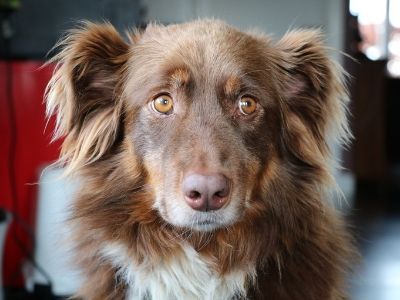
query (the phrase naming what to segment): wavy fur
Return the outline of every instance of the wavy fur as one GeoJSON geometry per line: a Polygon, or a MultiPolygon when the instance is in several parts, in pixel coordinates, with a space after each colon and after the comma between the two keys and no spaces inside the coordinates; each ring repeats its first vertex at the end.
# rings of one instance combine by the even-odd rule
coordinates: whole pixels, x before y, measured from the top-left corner
{"type": "Polygon", "coordinates": [[[289,33],[276,42],[261,34],[243,33],[219,21],[204,20],[185,24],[165,26],[152,24],[145,31],[132,33],[125,42],[110,24],[83,23],[79,28],[70,32],[60,44],[61,51],[52,61],[57,63],[57,68],[47,90],[48,115],[57,114],[57,137],[65,136],[60,160],[71,175],[82,177],[82,187],[73,204],[73,222],[76,257],[87,278],[77,296],[86,299],[245,299],[336,300],[345,298],[344,277],[354,253],[349,236],[341,219],[326,201],[328,189],[334,185],[331,167],[330,140],[346,144],[350,137],[346,116],[347,97],[340,69],[330,60],[318,30],[299,30],[289,33]],[[182,176],[192,169],[217,170],[231,179],[233,189],[229,204],[221,210],[207,214],[194,212],[181,200],[180,187],[182,176]],[[153,97],[167,91],[174,100],[174,114],[168,117],[156,115],[148,105],[153,97]],[[250,93],[259,101],[255,116],[245,118],[237,114],[235,106],[237,94],[250,93]],[[211,225],[201,230],[204,217],[211,225]]]}

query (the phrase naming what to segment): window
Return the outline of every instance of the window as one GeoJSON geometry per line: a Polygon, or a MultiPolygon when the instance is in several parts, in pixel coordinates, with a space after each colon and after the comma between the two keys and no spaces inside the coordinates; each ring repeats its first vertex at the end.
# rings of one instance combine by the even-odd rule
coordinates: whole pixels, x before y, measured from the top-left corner
{"type": "Polygon", "coordinates": [[[374,60],[388,59],[387,69],[390,76],[396,77],[400,77],[400,0],[350,0],[349,10],[352,15],[357,17],[358,25],[362,40],[358,46],[359,50],[363,52],[369,59],[374,60]]]}

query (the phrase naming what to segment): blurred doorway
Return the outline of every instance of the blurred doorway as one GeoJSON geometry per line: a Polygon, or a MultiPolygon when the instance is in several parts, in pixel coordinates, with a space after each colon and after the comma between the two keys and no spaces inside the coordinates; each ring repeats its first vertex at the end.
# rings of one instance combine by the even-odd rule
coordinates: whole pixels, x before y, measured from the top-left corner
{"type": "Polygon", "coordinates": [[[356,207],[372,206],[374,212],[380,209],[383,213],[390,212],[400,212],[400,205],[398,200],[400,195],[400,124],[399,120],[400,112],[400,0],[346,0],[346,30],[345,51],[356,59],[346,59],[345,67],[352,77],[350,87],[350,91],[352,102],[352,127],[355,137],[349,161],[349,166],[354,172],[357,183],[357,196],[356,207]]]}

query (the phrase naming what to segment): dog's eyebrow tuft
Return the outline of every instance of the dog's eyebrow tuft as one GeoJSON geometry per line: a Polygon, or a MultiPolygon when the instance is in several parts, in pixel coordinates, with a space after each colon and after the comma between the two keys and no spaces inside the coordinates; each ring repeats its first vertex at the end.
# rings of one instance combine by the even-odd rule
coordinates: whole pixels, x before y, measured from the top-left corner
{"type": "Polygon", "coordinates": [[[187,69],[181,68],[177,68],[169,72],[169,80],[170,86],[176,89],[177,89],[184,86],[188,84],[190,80],[190,73],[187,69]]]}
{"type": "Polygon", "coordinates": [[[239,92],[242,86],[242,83],[239,77],[235,76],[230,76],[226,81],[224,87],[224,91],[225,95],[234,95],[239,92]]]}

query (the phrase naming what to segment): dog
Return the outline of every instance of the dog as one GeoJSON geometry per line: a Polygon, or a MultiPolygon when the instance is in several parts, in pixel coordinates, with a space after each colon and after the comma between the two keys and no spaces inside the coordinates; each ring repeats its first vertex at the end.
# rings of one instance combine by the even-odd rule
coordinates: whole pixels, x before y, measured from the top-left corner
{"type": "Polygon", "coordinates": [[[345,145],[350,137],[346,116],[347,97],[342,72],[331,60],[319,30],[303,29],[291,31],[277,41],[261,33],[240,31],[218,20],[199,20],[187,23],[165,26],[151,23],[145,29],[128,32],[125,40],[110,23],[85,23],[68,33],[59,45],[61,50],[52,60],[57,66],[46,92],[47,114],[57,116],[56,138],[64,137],[60,158],[67,174],[80,177],[80,188],[73,202],[71,224],[76,262],[86,277],[76,297],[87,299],[275,299],[299,300],[346,299],[345,277],[353,255],[352,240],[344,222],[327,201],[335,183],[332,173],[334,161],[331,155],[333,141],[345,145]]]}

